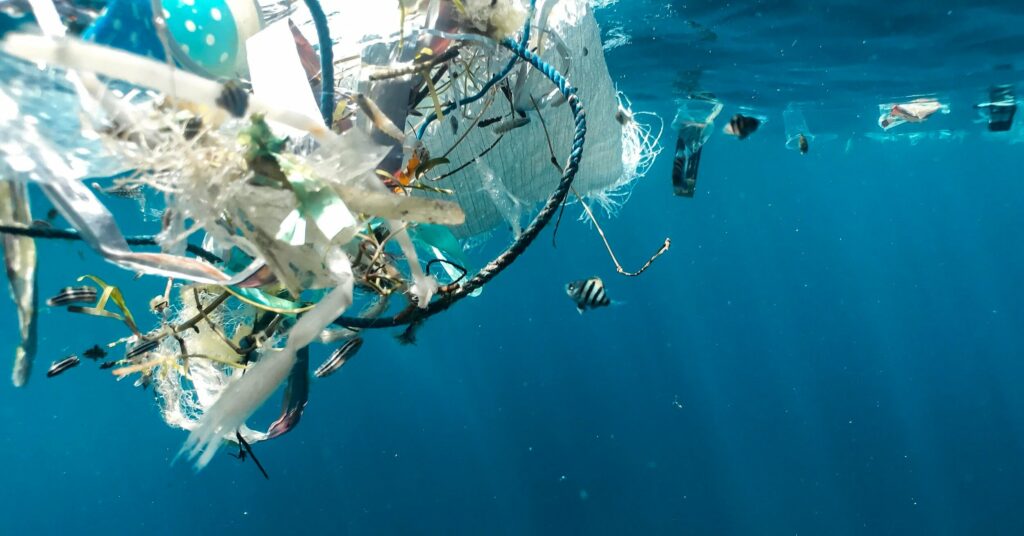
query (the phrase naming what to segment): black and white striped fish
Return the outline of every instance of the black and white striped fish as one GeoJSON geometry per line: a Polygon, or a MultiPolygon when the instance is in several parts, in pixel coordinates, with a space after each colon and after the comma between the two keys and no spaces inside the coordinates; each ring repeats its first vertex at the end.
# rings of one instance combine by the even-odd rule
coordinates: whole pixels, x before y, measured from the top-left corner
{"type": "Polygon", "coordinates": [[[136,343],[126,354],[126,358],[131,359],[147,353],[157,348],[160,344],[158,340],[144,340],[136,343]]]}
{"type": "Polygon", "coordinates": [[[326,361],[315,370],[314,375],[319,378],[323,378],[332,374],[338,370],[352,357],[357,353],[363,344],[363,339],[357,336],[348,341],[332,353],[326,361]]]}
{"type": "Polygon", "coordinates": [[[587,309],[604,307],[612,304],[611,300],[607,297],[603,281],[597,276],[584,280],[571,282],[566,285],[566,294],[576,303],[578,312],[581,314],[587,309]]]}
{"type": "Polygon", "coordinates": [[[761,123],[758,118],[746,116],[739,114],[735,114],[724,128],[725,133],[736,137],[741,140],[746,138],[757,130],[761,123]]]}
{"type": "Polygon", "coordinates": [[[61,360],[53,363],[52,363],[46,375],[49,378],[54,377],[69,369],[77,366],[80,362],[79,358],[75,355],[71,355],[61,360]]]}
{"type": "Polygon", "coordinates": [[[93,304],[97,301],[98,295],[97,291],[94,287],[88,286],[78,286],[76,287],[65,287],[55,296],[47,300],[47,305],[52,307],[83,303],[93,304]]]}

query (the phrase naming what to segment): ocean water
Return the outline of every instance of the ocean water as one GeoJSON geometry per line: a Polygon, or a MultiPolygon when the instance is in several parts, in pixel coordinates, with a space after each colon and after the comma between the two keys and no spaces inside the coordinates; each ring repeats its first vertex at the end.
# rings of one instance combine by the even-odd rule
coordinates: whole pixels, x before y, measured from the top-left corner
{"type": "MultiPolygon", "coordinates": [[[[40,352],[28,388],[0,387],[0,515],[4,534],[741,534],[1024,534],[1024,302],[1024,172],[1019,132],[989,135],[972,110],[993,84],[1022,82],[1024,4],[1017,2],[663,2],[623,0],[596,12],[607,37],[629,42],[607,51],[609,71],[636,108],[665,118],[664,151],[616,218],[602,223],[627,270],[641,264],[668,235],[673,248],[638,279],[616,275],[596,233],[569,208],[554,248],[547,230],[525,256],[476,297],[427,322],[415,346],[400,346],[388,331],[369,334],[363,350],[337,375],[315,383],[301,426],[282,438],[254,446],[271,479],[222,452],[199,474],[185,463],[171,463],[185,435],[162,424],[150,394],[96,372],[90,362],[51,380],[42,375],[48,361],[121,335],[108,321],[47,311],[40,313],[40,352]],[[694,91],[713,91],[726,108],[703,154],[697,192],[692,200],[671,195],[675,101],[694,91]],[[934,95],[950,105],[950,113],[889,132],[923,132],[921,138],[878,139],[878,104],[934,95]],[[616,305],[579,315],[563,291],[564,283],[593,275],[602,276],[616,305]],[[806,156],[786,149],[781,110],[798,102],[816,138],[806,156]],[[725,118],[741,109],[769,119],[743,142],[720,133],[725,118]]],[[[82,273],[98,273],[144,297],[159,293],[163,284],[114,271],[80,244],[40,244],[40,291],[44,298],[82,273]]],[[[0,328],[9,347],[18,338],[13,306],[0,306],[0,328]]],[[[132,210],[131,202],[114,200],[117,210],[132,210]]]]}

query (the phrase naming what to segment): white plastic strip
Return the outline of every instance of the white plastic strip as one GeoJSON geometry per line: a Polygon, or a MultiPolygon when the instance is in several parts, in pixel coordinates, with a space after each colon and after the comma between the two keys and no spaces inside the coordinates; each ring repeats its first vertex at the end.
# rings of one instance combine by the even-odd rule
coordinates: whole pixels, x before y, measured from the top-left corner
{"type": "MultiPolygon", "coordinates": [[[[253,91],[256,96],[273,107],[285,110],[289,110],[308,117],[319,117],[320,113],[301,62],[287,18],[273,24],[246,40],[247,59],[253,91]]],[[[274,129],[292,137],[302,135],[304,131],[279,123],[274,123],[274,129]]]]}

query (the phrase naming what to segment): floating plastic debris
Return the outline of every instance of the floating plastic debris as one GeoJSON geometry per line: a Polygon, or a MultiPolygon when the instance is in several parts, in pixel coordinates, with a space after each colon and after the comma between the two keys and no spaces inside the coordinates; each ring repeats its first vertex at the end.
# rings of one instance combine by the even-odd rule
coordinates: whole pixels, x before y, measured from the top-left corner
{"type": "Polygon", "coordinates": [[[949,113],[949,106],[933,98],[918,98],[906,103],[896,104],[879,104],[880,114],[878,123],[881,128],[886,131],[907,122],[918,123],[923,122],[937,112],[949,113]]]}
{"type": "Polygon", "coordinates": [[[807,154],[811,143],[815,137],[808,126],[803,110],[795,106],[791,105],[786,107],[783,113],[783,120],[786,136],[786,148],[796,150],[802,154],[807,154]]]}
{"type": "Polygon", "coordinates": [[[695,192],[701,154],[704,144],[709,140],[712,133],[714,120],[720,113],[723,107],[721,103],[711,98],[696,96],[682,102],[672,125],[678,132],[676,147],[673,163],[672,179],[675,196],[693,197],[695,192]]]}
{"type": "Polygon", "coordinates": [[[523,202],[514,196],[506,187],[503,181],[483,162],[477,162],[477,168],[484,190],[507,224],[513,235],[517,238],[521,233],[522,229],[520,221],[524,211],[523,202]]]}
{"type": "Polygon", "coordinates": [[[68,26],[72,16],[49,0],[34,0],[22,17],[0,20],[0,97],[0,178],[10,194],[2,222],[12,288],[22,317],[22,346],[14,382],[28,378],[35,294],[29,260],[34,239],[81,240],[117,268],[166,280],[165,291],[154,298],[86,274],[91,286],[69,286],[50,299],[51,305],[117,322],[125,337],[87,350],[97,369],[156,392],[164,422],[190,432],[179,453],[201,469],[225,443],[238,443],[250,457],[252,444],[284,435],[298,425],[309,398],[309,382],[338,370],[369,339],[366,328],[406,326],[398,338],[409,344],[428,318],[467,296],[474,296],[528,247],[572,192],[613,212],[657,156],[659,132],[614,87],[604,62],[599,30],[586,1],[461,0],[461,2],[364,2],[358,11],[281,1],[110,0],[103,11],[84,12],[82,28],[68,26]],[[513,242],[489,264],[470,258],[464,240],[504,224],[510,226],[513,242]],[[32,223],[25,184],[38,186],[73,229],[32,223]],[[264,432],[248,427],[247,420],[283,385],[281,413],[264,432]],[[334,344],[349,341],[311,376],[308,359],[316,344],[334,344]],[[141,202],[142,217],[131,223],[106,206],[124,197],[141,202]],[[125,230],[158,222],[151,235],[133,236],[125,230]],[[73,118],[58,129],[54,117],[73,118]]]}
{"type": "Polygon", "coordinates": [[[989,102],[979,104],[975,107],[987,114],[988,126],[988,130],[992,132],[1006,132],[1011,130],[1015,114],[1017,110],[1017,105],[1013,85],[1000,85],[991,87],[989,94],[989,102]]]}

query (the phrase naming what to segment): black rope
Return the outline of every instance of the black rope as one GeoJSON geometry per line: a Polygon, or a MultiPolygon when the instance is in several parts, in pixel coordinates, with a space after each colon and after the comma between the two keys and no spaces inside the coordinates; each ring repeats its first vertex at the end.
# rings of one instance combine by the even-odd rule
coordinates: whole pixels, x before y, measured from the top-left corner
{"type": "MultiPolygon", "coordinates": [[[[46,239],[73,240],[81,241],[85,240],[78,231],[45,227],[28,227],[8,225],[0,225],[0,233],[46,239]]],[[[188,244],[187,251],[211,263],[219,263],[224,261],[220,257],[196,245],[188,244]]],[[[126,237],[126,242],[130,245],[153,246],[158,245],[154,235],[141,235],[126,237]]]]}
{"type": "Polygon", "coordinates": [[[429,274],[433,265],[436,264],[441,264],[450,266],[460,271],[461,275],[449,284],[451,285],[455,285],[461,282],[468,274],[468,270],[464,267],[454,262],[440,258],[436,258],[427,262],[425,269],[425,272],[429,274]]]}

